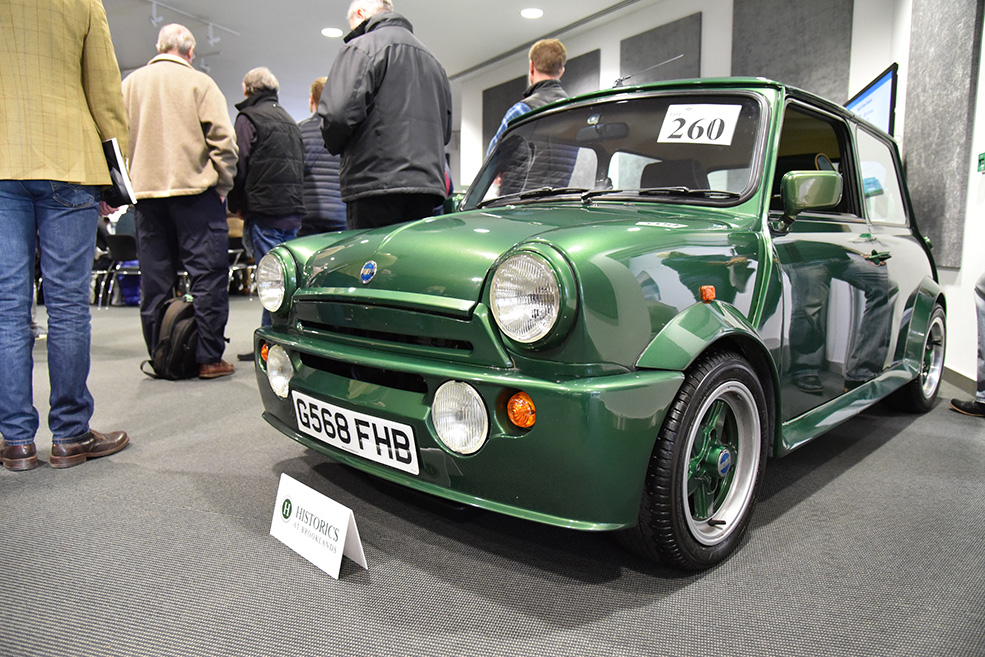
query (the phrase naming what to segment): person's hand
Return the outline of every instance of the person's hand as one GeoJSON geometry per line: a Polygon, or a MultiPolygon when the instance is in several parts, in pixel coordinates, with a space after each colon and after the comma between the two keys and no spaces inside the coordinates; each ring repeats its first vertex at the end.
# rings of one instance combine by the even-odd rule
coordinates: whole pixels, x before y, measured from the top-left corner
{"type": "Polygon", "coordinates": [[[119,208],[111,206],[104,201],[100,201],[99,209],[101,216],[109,216],[117,212],[119,208]]]}

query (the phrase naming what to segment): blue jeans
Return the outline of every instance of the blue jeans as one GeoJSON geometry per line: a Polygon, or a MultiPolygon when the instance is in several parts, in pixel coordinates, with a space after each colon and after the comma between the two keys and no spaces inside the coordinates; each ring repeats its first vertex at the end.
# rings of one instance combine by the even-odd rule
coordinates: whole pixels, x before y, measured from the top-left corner
{"type": "Polygon", "coordinates": [[[48,425],[55,443],[71,442],[86,437],[93,408],[93,400],[86,383],[90,366],[90,320],[88,298],[98,219],[98,193],[95,187],[43,180],[21,181],[0,179],[0,356],[0,433],[7,444],[20,445],[33,443],[39,424],[39,414],[33,403],[33,334],[31,328],[31,303],[33,292],[36,243],[40,245],[44,295],[48,316],[48,355],[50,390],[48,425]]]}
{"type": "MultiPolygon", "coordinates": [[[[254,262],[259,263],[260,259],[276,246],[284,242],[294,239],[297,235],[298,229],[292,229],[288,230],[264,227],[255,222],[250,222],[249,226],[254,262]]],[[[265,308],[262,312],[261,326],[271,326],[271,315],[265,308]]]]}

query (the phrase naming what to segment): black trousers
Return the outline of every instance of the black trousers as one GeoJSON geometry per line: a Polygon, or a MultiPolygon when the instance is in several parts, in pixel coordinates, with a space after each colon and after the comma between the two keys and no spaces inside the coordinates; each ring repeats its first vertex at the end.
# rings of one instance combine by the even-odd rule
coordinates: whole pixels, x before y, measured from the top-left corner
{"type": "Polygon", "coordinates": [[[441,205],[443,198],[437,195],[425,194],[406,194],[399,193],[373,196],[346,202],[347,229],[369,229],[423,218],[434,215],[436,207],[441,205]]]}
{"type": "Polygon", "coordinates": [[[141,318],[145,342],[151,355],[158,339],[162,305],[173,296],[179,271],[187,271],[199,335],[197,358],[198,363],[214,363],[221,359],[225,346],[224,333],[229,311],[228,292],[228,228],[225,207],[216,191],[212,189],[197,195],[140,200],[136,205],[136,233],[141,274],[141,318]]]}

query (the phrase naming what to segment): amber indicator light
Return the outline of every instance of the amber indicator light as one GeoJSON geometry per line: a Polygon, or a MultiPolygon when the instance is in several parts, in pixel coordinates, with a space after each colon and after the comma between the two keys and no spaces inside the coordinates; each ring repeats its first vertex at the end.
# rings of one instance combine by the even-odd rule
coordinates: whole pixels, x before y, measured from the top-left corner
{"type": "Polygon", "coordinates": [[[715,287],[711,285],[706,285],[700,287],[700,293],[701,301],[707,303],[715,300],[716,294],[715,287]]]}
{"type": "Polygon", "coordinates": [[[510,421],[519,428],[529,428],[533,426],[536,420],[536,412],[535,407],[529,395],[524,392],[518,392],[511,397],[507,403],[507,413],[510,421]]]}
{"type": "Polygon", "coordinates": [[[260,353],[261,360],[265,363],[267,360],[269,349],[269,345],[264,342],[261,348],[260,353]]]}

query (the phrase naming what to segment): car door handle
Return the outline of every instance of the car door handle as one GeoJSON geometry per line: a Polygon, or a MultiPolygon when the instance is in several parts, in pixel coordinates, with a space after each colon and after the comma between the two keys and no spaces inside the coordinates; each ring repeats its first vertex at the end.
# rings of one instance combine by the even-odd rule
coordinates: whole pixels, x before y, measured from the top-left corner
{"type": "Polygon", "coordinates": [[[880,265],[892,257],[891,251],[878,251],[874,249],[870,254],[864,256],[865,259],[877,266],[880,265]]]}

